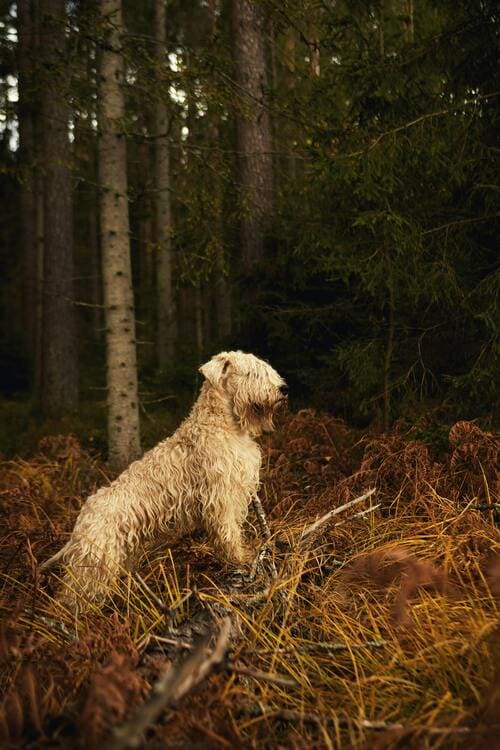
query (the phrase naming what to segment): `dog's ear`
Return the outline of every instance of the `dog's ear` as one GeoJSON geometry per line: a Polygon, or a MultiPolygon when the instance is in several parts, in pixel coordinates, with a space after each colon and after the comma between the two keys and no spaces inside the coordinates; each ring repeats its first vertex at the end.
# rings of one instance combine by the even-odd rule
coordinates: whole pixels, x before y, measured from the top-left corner
{"type": "Polygon", "coordinates": [[[217,387],[221,386],[223,377],[228,371],[230,364],[230,357],[224,352],[213,357],[211,360],[200,367],[199,371],[213,386],[217,387]]]}

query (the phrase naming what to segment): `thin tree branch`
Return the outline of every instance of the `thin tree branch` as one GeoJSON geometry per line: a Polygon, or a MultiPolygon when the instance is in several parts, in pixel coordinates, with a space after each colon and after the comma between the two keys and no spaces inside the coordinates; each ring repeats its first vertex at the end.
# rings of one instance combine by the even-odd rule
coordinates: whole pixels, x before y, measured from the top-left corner
{"type": "Polygon", "coordinates": [[[143,733],[156,722],[164,709],[169,705],[179,700],[197,685],[223,660],[229,639],[231,624],[230,618],[226,617],[222,622],[218,637],[212,652],[207,654],[209,638],[204,639],[182,663],[167,670],[163,676],[157,681],[152,690],[150,696],[132,719],[114,730],[113,739],[105,746],[107,750],[125,750],[129,748],[140,746],[143,733]]]}
{"type": "MultiPolygon", "coordinates": [[[[342,716],[321,715],[312,713],[305,713],[297,710],[283,709],[274,710],[267,707],[255,704],[245,707],[243,711],[246,715],[287,722],[318,724],[351,728],[356,727],[378,731],[394,730],[406,734],[421,733],[439,736],[457,734],[468,735],[475,731],[473,728],[465,726],[437,727],[430,726],[408,725],[387,722],[382,720],[375,720],[357,719],[352,717],[342,716]]],[[[483,728],[477,730],[480,732],[483,728]]]]}
{"type": "Polygon", "coordinates": [[[302,532],[300,539],[303,540],[305,539],[322,525],[328,521],[333,517],[363,501],[375,493],[376,489],[372,488],[360,496],[339,507],[333,509],[317,520],[313,523],[307,526],[302,532]]]}
{"type": "Polygon", "coordinates": [[[228,662],[221,667],[230,674],[246,676],[250,677],[256,680],[278,685],[278,686],[288,688],[296,688],[300,686],[296,681],[280,674],[272,673],[268,673],[258,670],[254,670],[248,667],[238,666],[230,662],[228,662]]]}

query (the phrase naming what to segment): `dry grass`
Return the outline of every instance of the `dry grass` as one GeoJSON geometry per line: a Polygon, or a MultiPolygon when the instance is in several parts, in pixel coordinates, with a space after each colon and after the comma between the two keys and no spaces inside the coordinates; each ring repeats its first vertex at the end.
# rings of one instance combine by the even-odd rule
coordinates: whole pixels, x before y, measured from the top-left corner
{"type": "Polygon", "coordinates": [[[229,611],[235,624],[231,650],[225,666],[164,715],[147,736],[146,747],[275,748],[484,747],[499,747],[500,673],[500,638],[497,596],[500,592],[500,537],[492,512],[474,511],[475,504],[499,502],[498,446],[494,437],[463,421],[451,429],[449,450],[436,459],[429,448],[398,433],[362,441],[339,420],[307,411],[291,416],[283,430],[265,441],[263,500],[273,534],[269,549],[278,574],[276,578],[261,571],[253,584],[241,589],[217,564],[202,539],[186,540],[175,550],[156,549],[144,554],[139,577],[126,576],[116,585],[111,603],[75,620],[54,598],[58,586],[53,577],[39,581],[35,565],[53,552],[70,529],[83,498],[103,480],[103,467],[71,438],[47,439],[33,460],[8,462],[0,468],[1,513],[2,625],[0,636],[3,703],[1,730],[5,746],[102,748],[112,728],[128,719],[141,704],[159,675],[191,646],[197,635],[229,611]],[[304,540],[301,531],[320,516],[372,486],[378,490],[368,501],[334,518],[304,540]],[[361,516],[354,515],[371,504],[379,507],[361,516]]]}

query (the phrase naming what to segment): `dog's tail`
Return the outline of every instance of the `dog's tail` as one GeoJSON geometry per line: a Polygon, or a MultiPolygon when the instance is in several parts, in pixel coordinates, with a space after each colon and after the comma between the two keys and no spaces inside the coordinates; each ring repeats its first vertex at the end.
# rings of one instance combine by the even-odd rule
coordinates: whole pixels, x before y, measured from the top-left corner
{"type": "Polygon", "coordinates": [[[67,542],[60,550],[47,560],[38,566],[38,570],[41,571],[45,570],[51,567],[59,561],[66,551],[68,546],[67,542]]]}

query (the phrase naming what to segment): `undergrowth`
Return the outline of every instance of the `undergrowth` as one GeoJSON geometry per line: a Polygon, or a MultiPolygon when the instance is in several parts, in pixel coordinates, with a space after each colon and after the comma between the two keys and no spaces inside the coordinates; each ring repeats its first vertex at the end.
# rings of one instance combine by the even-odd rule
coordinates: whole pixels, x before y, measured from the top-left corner
{"type": "MultiPolygon", "coordinates": [[[[57,601],[58,575],[40,577],[36,566],[62,545],[86,496],[106,480],[105,466],[73,437],[44,438],[35,457],[9,461],[0,466],[1,522],[1,610],[0,651],[3,704],[0,729],[4,747],[103,747],[113,728],[134,714],[163,670],[187,653],[198,634],[229,611],[235,624],[228,664],[164,714],[145,739],[145,747],[286,748],[482,747],[499,741],[500,687],[500,636],[497,598],[500,593],[500,540],[493,503],[499,501],[498,442],[471,422],[459,422],[450,429],[448,447],[439,454],[405,434],[402,427],[385,436],[360,436],[334,417],[305,410],[289,417],[280,431],[263,439],[263,478],[261,496],[272,532],[266,569],[276,568],[275,577],[261,571],[252,586],[235,589],[202,537],[183,540],[175,549],[145,549],[138,576],[125,576],[115,585],[110,602],[75,618],[57,601]],[[377,490],[369,499],[319,527],[305,545],[302,534],[306,525],[373,486],[377,490]]],[[[257,520],[250,515],[249,534],[259,537],[257,520]]]]}

